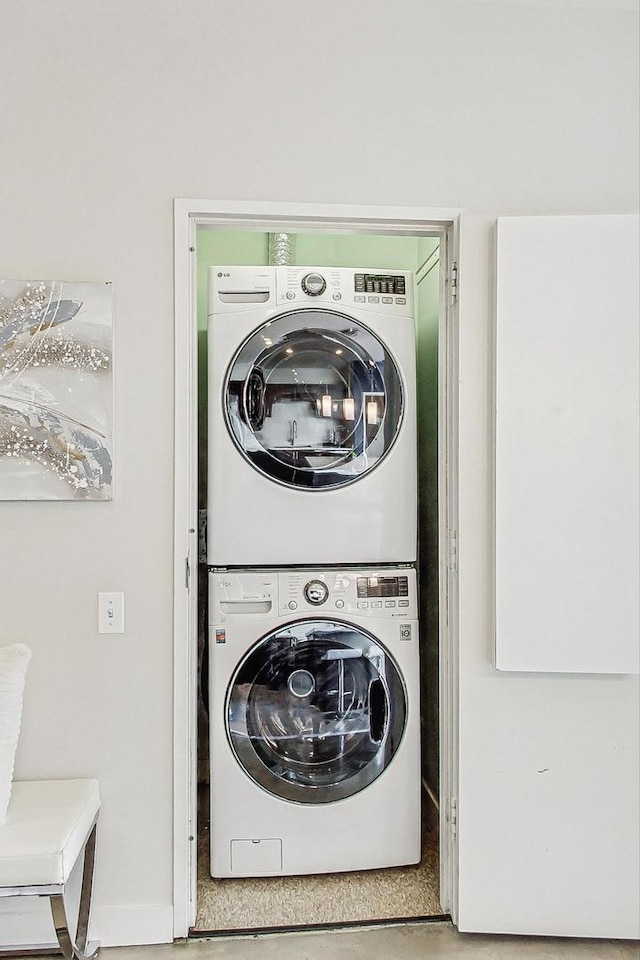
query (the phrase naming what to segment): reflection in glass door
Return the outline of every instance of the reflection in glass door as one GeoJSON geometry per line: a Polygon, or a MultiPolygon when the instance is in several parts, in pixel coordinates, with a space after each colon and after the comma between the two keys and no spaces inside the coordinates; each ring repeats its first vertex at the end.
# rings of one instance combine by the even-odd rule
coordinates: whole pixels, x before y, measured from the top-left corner
{"type": "Polygon", "coordinates": [[[403,412],[403,390],[396,363],[380,340],[364,326],[341,314],[325,310],[296,310],[267,322],[246,340],[233,360],[226,379],[224,402],[228,429],[240,452],[254,467],[273,480],[295,487],[312,489],[338,487],[353,482],[372,470],[388,453],[400,429],[403,412]]]}

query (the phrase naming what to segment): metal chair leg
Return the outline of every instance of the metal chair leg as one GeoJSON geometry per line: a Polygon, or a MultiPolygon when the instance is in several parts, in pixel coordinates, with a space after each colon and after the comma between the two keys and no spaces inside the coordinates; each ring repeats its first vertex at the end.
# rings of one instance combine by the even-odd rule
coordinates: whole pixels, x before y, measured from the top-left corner
{"type": "Polygon", "coordinates": [[[96,957],[99,950],[99,945],[95,945],[93,952],[87,955],[87,935],[91,902],[94,872],[97,823],[95,823],[85,846],[82,883],[79,907],[77,931],[76,936],[76,949],[81,957],[96,957]]]}
{"type": "Polygon", "coordinates": [[[100,944],[90,943],[87,947],[87,935],[91,901],[94,869],[97,824],[95,823],[85,846],[83,866],[83,873],[79,907],[77,930],[75,939],[71,936],[64,901],[63,894],[52,894],[50,898],[51,910],[57,938],[62,953],[66,960],[93,960],[99,954],[100,944]]]}
{"type": "Polygon", "coordinates": [[[73,960],[75,951],[73,942],[69,928],[63,896],[62,894],[52,894],[49,899],[57,939],[62,953],[66,960],[73,960]]]}

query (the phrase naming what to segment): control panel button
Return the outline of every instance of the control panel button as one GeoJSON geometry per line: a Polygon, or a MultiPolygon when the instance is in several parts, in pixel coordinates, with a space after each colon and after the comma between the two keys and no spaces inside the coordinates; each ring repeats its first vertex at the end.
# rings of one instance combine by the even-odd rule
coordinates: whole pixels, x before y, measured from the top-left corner
{"type": "Polygon", "coordinates": [[[407,600],[399,600],[398,602],[398,606],[401,607],[409,607],[409,601],[407,600]]]}
{"type": "Polygon", "coordinates": [[[374,608],[381,608],[382,606],[382,601],[374,601],[371,603],[371,607],[374,608]]]}
{"type": "Polygon", "coordinates": [[[298,602],[294,600],[290,600],[288,603],[288,608],[291,610],[296,610],[298,607],[298,602]]]}
{"type": "Polygon", "coordinates": [[[291,300],[295,299],[295,293],[292,291],[287,291],[286,295],[286,299],[291,300]]]}
{"type": "Polygon", "coordinates": [[[344,600],[340,599],[335,600],[335,605],[336,609],[343,609],[345,604],[344,605],[344,600]]]}
{"type": "Polygon", "coordinates": [[[377,296],[370,296],[366,299],[371,303],[379,303],[381,299],[377,296]]]}
{"type": "Polygon", "coordinates": [[[329,595],[329,590],[325,582],[320,580],[311,580],[305,586],[303,592],[306,600],[311,604],[315,606],[319,606],[325,602],[329,595]]]}
{"type": "Polygon", "coordinates": [[[334,292],[332,295],[332,299],[335,301],[340,301],[342,298],[342,294],[339,292],[334,292]]]}
{"type": "Polygon", "coordinates": [[[388,600],[386,601],[385,602],[385,607],[388,608],[393,608],[397,605],[395,600],[388,600]]]}
{"type": "Polygon", "coordinates": [[[367,601],[359,601],[357,605],[359,609],[368,609],[369,605],[367,601]]]}
{"type": "Polygon", "coordinates": [[[362,302],[362,303],[366,302],[366,296],[357,295],[353,297],[355,303],[356,302],[362,302]]]}

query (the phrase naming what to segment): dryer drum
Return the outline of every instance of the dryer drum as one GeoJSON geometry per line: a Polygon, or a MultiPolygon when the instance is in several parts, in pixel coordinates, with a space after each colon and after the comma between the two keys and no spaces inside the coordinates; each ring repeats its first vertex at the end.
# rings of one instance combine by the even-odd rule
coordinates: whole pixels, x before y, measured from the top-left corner
{"type": "Polygon", "coordinates": [[[355,626],[334,621],[316,620],[293,623],[257,642],[238,667],[229,687],[226,715],[228,737],[240,765],[257,784],[279,798],[307,804],[319,804],[340,800],[359,792],[376,779],[392,761],[402,738],[406,719],[406,697],[403,683],[394,661],[380,643],[355,626]]]}

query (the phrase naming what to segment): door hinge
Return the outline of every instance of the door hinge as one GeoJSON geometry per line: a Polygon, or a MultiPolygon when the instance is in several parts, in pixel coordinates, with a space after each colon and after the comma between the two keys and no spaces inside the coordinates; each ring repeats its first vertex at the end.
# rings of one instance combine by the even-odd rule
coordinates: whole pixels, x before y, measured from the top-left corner
{"type": "Polygon", "coordinates": [[[451,305],[457,303],[458,293],[458,266],[457,262],[452,262],[449,278],[449,301],[451,305]]]}
{"type": "Polygon", "coordinates": [[[206,563],[207,557],[207,509],[200,509],[198,512],[198,559],[200,563],[206,563]]]}
{"type": "Polygon", "coordinates": [[[449,568],[456,573],[458,569],[458,543],[457,538],[458,536],[457,529],[450,528],[449,533],[449,553],[448,562],[449,568]]]}
{"type": "Polygon", "coordinates": [[[190,588],[190,563],[188,555],[185,559],[185,586],[188,591],[190,588]]]}
{"type": "Polygon", "coordinates": [[[449,819],[451,830],[451,834],[452,838],[457,838],[458,817],[457,798],[451,798],[449,807],[450,809],[450,814],[449,819]]]}

